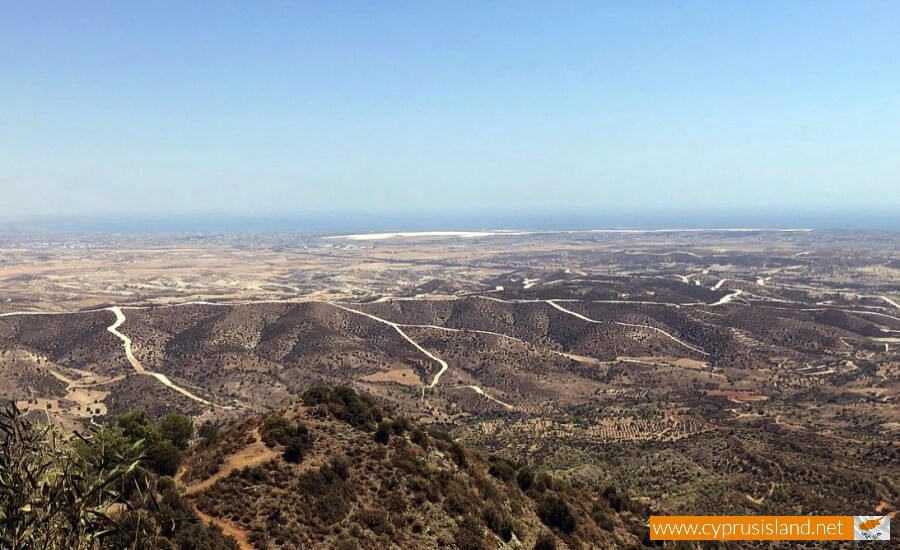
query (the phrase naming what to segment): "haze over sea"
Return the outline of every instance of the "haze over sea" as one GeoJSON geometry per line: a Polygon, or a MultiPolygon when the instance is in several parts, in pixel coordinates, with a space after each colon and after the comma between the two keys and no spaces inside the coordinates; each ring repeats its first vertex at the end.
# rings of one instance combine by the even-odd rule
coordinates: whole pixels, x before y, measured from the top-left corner
{"type": "Polygon", "coordinates": [[[890,209],[824,211],[818,210],[761,212],[753,210],[705,211],[696,210],[636,211],[609,209],[595,212],[581,211],[556,212],[524,211],[519,212],[474,210],[463,212],[426,212],[414,214],[403,212],[315,212],[263,215],[215,214],[139,216],[73,217],[52,219],[30,218],[0,222],[0,231],[119,233],[230,232],[282,232],[293,231],[327,233],[352,233],[402,231],[474,231],[490,229],[509,229],[535,231],[556,231],[606,229],[704,229],[749,228],[776,229],[803,228],[826,230],[900,230],[900,216],[890,209]]]}

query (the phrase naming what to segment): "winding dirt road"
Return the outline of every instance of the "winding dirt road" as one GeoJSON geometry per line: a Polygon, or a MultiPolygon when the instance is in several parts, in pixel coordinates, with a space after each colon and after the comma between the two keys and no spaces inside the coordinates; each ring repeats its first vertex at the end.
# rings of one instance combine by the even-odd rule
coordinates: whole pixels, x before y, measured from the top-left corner
{"type": "Polygon", "coordinates": [[[743,290],[739,289],[735,289],[732,293],[725,296],[716,302],[708,305],[711,307],[728,304],[734,299],[743,293],[743,290]]]}
{"type": "Polygon", "coordinates": [[[140,362],[135,356],[132,349],[132,342],[130,338],[118,330],[121,325],[127,320],[120,307],[115,306],[107,309],[116,315],[116,321],[106,329],[122,341],[127,359],[131,365],[138,374],[150,376],[156,379],[167,387],[193,400],[206,405],[214,406],[218,406],[204,399],[173,383],[169,378],[162,374],[146,370],[140,362]]]}
{"type": "MultiPolygon", "coordinates": [[[[247,300],[221,303],[198,300],[189,302],[151,306],[117,306],[72,312],[42,311],[20,311],[0,313],[0,317],[40,315],[57,315],[110,311],[116,316],[115,322],[106,329],[121,340],[127,358],[136,373],[152,377],[171,389],[199,403],[211,406],[222,407],[202,398],[175,384],[165,375],[147,370],[134,355],[130,338],[119,330],[126,320],[123,310],[141,310],[153,307],[176,307],[186,305],[226,306],[257,304],[285,304],[322,303],[360,315],[392,327],[406,340],[420,352],[440,365],[440,369],[423,388],[423,398],[425,389],[434,389],[449,369],[447,362],[423,347],[404,331],[403,327],[417,327],[456,332],[471,332],[490,335],[519,342],[525,345],[534,345],[515,337],[496,332],[473,329],[456,329],[443,326],[396,323],[351,307],[365,303],[334,302],[306,299],[286,300],[247,300]]],[[[592,303],[644,304],[679,308],[687,306],[716,306],[730,303],[742,294],[746,297],[753,294],[736,289],[713,303],[677,303],[621,300],[587,300],[592,303]]],[[[535,299],[501,299],[482,294],[466,296],[504,303],[546,303],[558,310],[586,322],[602,323],[564,307],[562,303],[576,303],[582,300],[568,299],[547,300],[535,299]]],[[[853,310],[837,307],[802,308],[783,308],[771,305],[753,304],[760,307],[798,311],[843,311],[854,314],[873,315],[900,321],[898,317],[881,312],[853,310]]],[[[618,322],[612,322],[617,325],[656,331],[691,351],[705,355],[710,355],[700,348],[690,344],[661,329],[652,326],[618,322]]],[[[461,298],[448,296],[440,297],[405,297],[383,296],[374,302],[433,300],[456,300],[461,298]]],[[[478,386],[458,385],[451,388],[466,388],[509,408],[513,407],[491,396],[478,386]]],[[[900,308],[900,304],[886,296],[876,296],[891,306],[900,308]]],[[[758,277],[756,284],[764,287],[771,277],[758,277]]],[[[554,350],[549,351],[571,359],[577,356],[554,350]]],[[[716,290],[721,288],[727,279],[721,279],[711,289],[716,290]]],[[[891,311],[889,307],[859,306],[891,311]]],[[[585,362],[596,362],[592,358],[578,358],[585,362]]]]}
{"type": "Polygon", "coordinates": [[[367,317],[374,320],[392,327],[406,340],[424,354],[441,365],[441,369],[435,375],[430,383],[426,387],[430,389],[435,387],[438,383],[442,375],[449,369],[449,365],[444,361],[427,350],[410,337],[402,330],[401,325],[376,316],[359,310],[354,309],[335,303],[327,302],[331,305],[340,309],[367,317]]]}
{"type": "Polygon", "coordinates": [[[724,278],[720,280],[712,287],[711,286],[711,290],[719,290],[726,281],[727,283],[728,279],[724,278]]]}
{"type": "MultiPolygon", "coordinates": [[[[416,326],[414,325],[402,325],[359,310],[354,309],[335,303],[327,302],[331,305],[340,309],[367,317],[374,320],[392,327],[407,341],[428,357],[441,365],[441,369],[435,375],[430,383],[423,388],[423,398],[425,389],[434,389],[437,385],[441,377],[449,368],[448,363],[426,349],[404,332],[402,326],[416,326]]],[[[486,393],[483,389],[478,386],[470,385],[456,386],[450,388],[464,388],[472,390],[488,399],[497,403],[509,409],[513,409],[513,406],[501,401],[486,393]]],[[[497,333],[492,333],[498,336],[504,336],[497,333]]]]}
{"type": "Polygon", "coordinates": [[[472,390],[476,393],[510,410],[514,410],[513,406],[498,399],[484,392],[479,386],[471,385],[463,385],[451,387],[451,389],[459,389],[459,388],[472,390]]]}
{"type": "MultiPolygon", "coordinates": [[[[696,352],[705,355],[710,355],[700,348],[693,346],[683,341],[663,330],[653,326],[618,322],[612,323],[621,326],[631,327],[654,330],[662,334],[683,346],[696,352]]],[[[576,317],[587,322],[598,324],[602,324],[602,322],[587,317],[578,313],[565,308],[561,306],[552,300],[546,300],[547,303],[558,310],[576,317]]]]}
{"type": "MultiPolygon", "coordinates": [[[[496,332],[477,329],[460,329],[436,325],[420,324],[400,324],[401,327],[418,328],[428,328],[436,330],[459,333],[472,333],[496,336],[500,338],[516,342],[526,346],[539,347],[532,343],[516,337],[496,332]]],[[[545,348],[541,348],[546,351],[563,357],[585,363],[602,363],[594,358],[567,353],[553,349],[545,348]]]]}

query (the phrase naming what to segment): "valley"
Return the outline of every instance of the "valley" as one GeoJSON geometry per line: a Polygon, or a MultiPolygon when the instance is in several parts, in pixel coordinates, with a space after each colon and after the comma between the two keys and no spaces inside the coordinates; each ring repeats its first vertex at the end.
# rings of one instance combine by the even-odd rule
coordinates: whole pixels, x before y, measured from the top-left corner
{"type": "Polygon", "coordinates": [[[341,237],[309,234],[158,236],[0,237],[0,378],[3,396],[42,418],[82,431],[136,408],[156,417],[179,411],[201,422],[231,422],[293,406],[309,387],[348,384],[412,419],[445,430],[475,449],[513,460],[526,456],[556,475],[589,484],[621,486],[651,509],[672,513],[795,514],[897,509],[900,486],[900,350],[900,244],[893,233],[740,230],[736,231],[600,232],[440,232],[341,237]]]}

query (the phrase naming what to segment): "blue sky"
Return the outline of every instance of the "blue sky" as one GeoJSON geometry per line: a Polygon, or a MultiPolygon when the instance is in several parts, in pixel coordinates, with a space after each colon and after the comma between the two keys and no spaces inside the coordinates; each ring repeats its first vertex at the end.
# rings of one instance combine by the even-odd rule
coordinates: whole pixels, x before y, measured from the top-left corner
{"type": "Polygon", "coordinates": [[[215,213],[261,214],[317,211],[664,210],[900,208],[900,1],[613,2],[40,2],[6,2],[0,10],[0,217],[215,213]]]}

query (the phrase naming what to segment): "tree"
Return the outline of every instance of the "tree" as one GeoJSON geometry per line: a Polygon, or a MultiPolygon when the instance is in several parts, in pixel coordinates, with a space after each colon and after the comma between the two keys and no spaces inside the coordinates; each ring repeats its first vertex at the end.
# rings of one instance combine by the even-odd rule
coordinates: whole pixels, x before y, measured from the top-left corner
{"type": "Polygon", "coordinates": [[[154,472],[159,475],[172,476],[176,474],[181,463],[181,452],[168,439],[164,439],[147,447],[148,466],[154,472]]]}
{"type": "Polygon", "coordinates": [[[154,426],[150,422],[146,415],[143,411],[131,411],[121,415],[117,419],[117,425],[122,431],[124,435],[132,441],[144,440],[148,443],[153,443],[159,440],[161,436],[159,430],[154,426]]]}
{"type": "Polygon", "coordinates": [[[219,435],[219,427],[215,424],[209,421],[205,421],[198,430],[198,435],[201,439],[204,445],[209,445],[217,440],[219,435]]]}
{"type": "Polygon", "coordinates": [[[159,424],[159,428],[162,436],[172,442],[173,445],[180,450],[186,450],[190,441],[194,435],[194,426],[192,420],[186,416],[179,414],[168,414],[159,424]]]}

